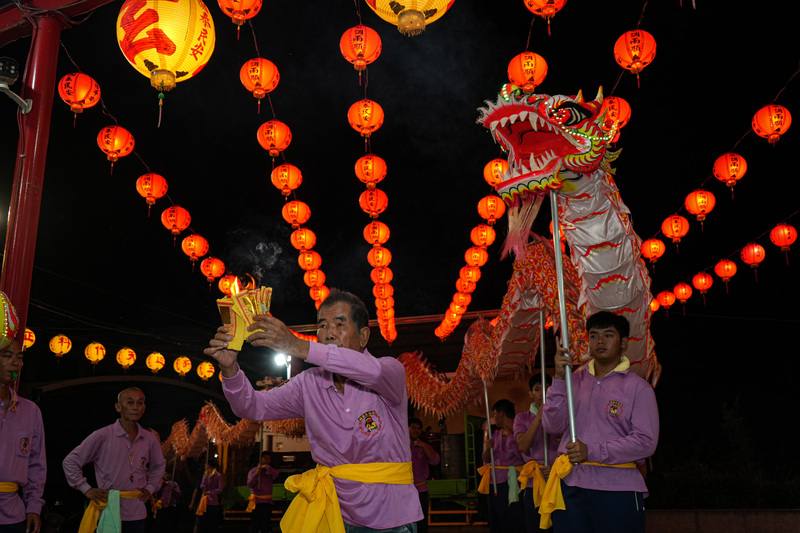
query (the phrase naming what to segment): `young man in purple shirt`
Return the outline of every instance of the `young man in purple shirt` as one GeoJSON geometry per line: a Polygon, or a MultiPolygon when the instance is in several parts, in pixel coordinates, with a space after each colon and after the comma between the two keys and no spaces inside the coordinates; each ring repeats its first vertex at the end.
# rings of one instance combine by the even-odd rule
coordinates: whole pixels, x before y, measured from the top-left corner
{"type": "MultiPolygon", "coordinates": [[[[549,467],[556,458],[561,435],[555,435],[547,434],[547,452],[548,466],[544,463],[545,449],[545,433],[541,425],[543,397],[542,380],[541,374],[535,374],[529,379],[528,388],[531,401],[529,409],[516,414],[513,429],[518,448],[526,465],[530,465],[540,470],[542,477],[538,477],[532,472],[521,496],[524,519],[525,533],[534,533],[540,531],[539,524],[539,515],[534,502],[534,483],[541,484],[540,490],[544,490],[543,483],[549,474],[549,467]]],[[[548,388],[552,381],[550,377],[545,374],[545,383],[548,388]]]]}
{"type": "Polygon", "coordinates": [[[63,468],[68,484],[85,495],[92,505],[105,508],[110,490],[120,491],[119,510],[122,533],[141,533],[145,531],[147,514],[145,503],[160,488],[165,470],[165,461],[157,437],[138,423],[145,411],[145,396],[143,391],[137,387],[124,388],[118,395],[115,408],[120,417],[116,422],[93,432],[63,459],[63,468]],[[83,472],[83,466],[93,464],[98,488],[91,487],[83,472]]]}
{"type": "Polygon", "coordinates": [[[223,522],[223,509],[221,500],[221,496],[224,486],[224,481],[220,472],[217,459],[212,457],[208,459],[206,467],[200,484],[201,498],[197,513],[197,529],[198,533],[212,533],[217,531],[223,522]]]}
{"type": "Polygon", "coordinates": [[[19,533],[39,533],[41,525],[40,515],[44,501],[42,497],[46,478],[46,463],[44,433],[41,412],[33,402],[17,396],[14,385],[23,365],[20,343],[15,340],[0,350],[0,531],[19,533]]]}
{"type": "Polygon", "coordinates": [[[486,487],[487,476],[491,476],[490,465],[490,446],[493,451],[497,486],[497,492],[495,493],[493,484],[488,485],[489,529],[494,533],[514,533],[523,531],[523,523],[522,509],[519,500],[519,486],[517,478],[517,470],[522,468],[524,462],[519,452],[513,430],[515,415],[515,405],[507,398],[496,401],[492,408],[492,417],[497,428],[493,433],[490,445],[489,432],[485,430],[482,457],[484,464],[481,470],[484,479],[480,485],[486,487]]]}
{"type": "Polygon", "coordinates": [[[180,485],[165,474],[161,488],[157,493],[156,500],[159,506],[156,513],[156,517],[157,531],[167,533],[173,533],[178,524],[178,506],[181,494],[180,485]]]}
{"type": "MultiPolygon", "coordinates": [[[[555,378],[543,410],[543,423],[545,430],[551,433],[564,432],[558,451],[567,457],[563,463],[569,473],[562,477],[560,484],[566,509],[553,511],[552,518],[554,532],[578,533],[600,531],[645,532],[644,500],[647,490],[643,476],[636,466],[655,453],[659,432],[659,416],[654,391],[646,381],[629,370],[630,362],[624,355],[629,334],[629,322],[623,317],[606,311],[596,313],[587,319],[591,360],[572,374],[572,382],[575,411],[576,442],[571,442],[566,401],[565,368],[571,361],[560,347],[555,358],[555,378]]],[[[559,467],[557,462],[551,477],[559,467]]]]}
{"type": "Polygon", "coordinates": [[[430,466],[439,464],[440,460],[439,454],[434,450],[432,446],[421,439],[423,428],[421,420],[417,418],[411,418],[409,421],[409,431],[411,443],[412,465],[415,486],[419,494],[419,498],[423,513],[423,519],[417,522],[417,533],[426,533],[428,530],[428,506],[429,502],[427,481],[430,476],[430,466]]]}
{"type": "Polygon", "coordinates": [[[272,497],[273,481],[279,476],[279,471],[270,466],[271,458],[270,451],[261,451],[259,465],[249,470],[247,478],[247,485],[250,489],[253,506],[251,520],[250,533],[271,533],[272,497]]]}
{"type": "Polygon", "coordinates": [[[310,523],[313,519],[326,521],[333,528],[343,527],[347,533],[379,531],[413,533],[422,515],[411,466],[411,451],[408,443],[407,398],[404,366],[392,357],[375,358],[366,349],[370,333],[366,307],[359,298],[348,292],[333,289],[318,311],[317,329],[318,343],[299,339],[280,321],[270,316],[258,316],[247,339],[253,346],[269,348],[318,366],[295,376],[284,385],[267,391],[255,391],[237,365],[238,352],[226,348],[232,338],[226,326],[221,327],[204,352],[218,361],[223,378],[223,390],[234,412],[240,417],[261,420],[303,417],[316,469],[288,479],[285,485],[299,491],[281,522],[283,530],[316,530],[317,523],[310,523]]]}

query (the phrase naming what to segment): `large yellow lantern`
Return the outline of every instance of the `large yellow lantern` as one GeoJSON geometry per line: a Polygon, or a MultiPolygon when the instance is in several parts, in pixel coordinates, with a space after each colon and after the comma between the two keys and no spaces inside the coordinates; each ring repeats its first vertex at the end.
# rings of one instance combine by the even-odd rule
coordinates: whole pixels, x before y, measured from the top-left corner
{"type": "Polygon", "coordinates": [[[207,361],[202,361],[198,366],[196,370],[197,374],[204,381],[206,381],[212,377],[213,377],[216,371],[214,366],[211,362],[207,361]]]}
{"type": "Polygon", "coordinates": [[[86,346],[84,350],[84,354],[86,358],[91,364],[95,365],[105,358],[106,353],[106,349],[101,343],[97,342],[92,342],[86,346]]]}
{"type": "Polygon", "coordinates": [[[157,352],[151,352],[147,357],[145,361],[145,365],[154,374],[159,372],[165,365],[165,357],[161,353],[157,352]]]}
{"type": "Polygon", "coordinates": [[[49,343],[49,349],[56,357],[60,358],[71,350],[72,346],[72,342],[67,336],[62,334],[58,334],[52,338],[49,343]]]}
{"type": "Polygon", "coordinates": [[[177,82],[185,81],[199,73],[208,62],[214,50],[215,34],[213,19],[206,5],[200,0],[126,0],[121,7],[116,24],[117,41],[124,56],[135,69],[150,79],[152,86],[160,92],[159,98],[163,100],[163,93],[173,89],[177,82]]]}
{"type": "Polygon", "coordinates": [[[23,350],[30,348],[34,344],[36,340],[36,336],[34,332],[29,328],[25,328],[23,340],[23,350]]]}
{"type": "Polygon", "coordinates": [[[184,376],[191,371],[192,367],[191,361],[188,357],[184,356],[180,356],[174,360],[173,367],[174,369],[179,375],[184,376]]]}
{"type": "Polygon", "coordinates": [[[128,347],[123,347],[117,352],[116,357],[117,362],[123,369],[127,369],[135,363],[136,359],[136,352],[132,349],[128,347]]]}
{"type": "Polygon", "coordinates": [[[367,5],[382,19],[396,26],[403,35],[410,36],[415,36],[424,32],[426,26],[438,20],[451,8],[455,0],[406,0],[401,3],[390,0],[366,0],[367,5]]]}

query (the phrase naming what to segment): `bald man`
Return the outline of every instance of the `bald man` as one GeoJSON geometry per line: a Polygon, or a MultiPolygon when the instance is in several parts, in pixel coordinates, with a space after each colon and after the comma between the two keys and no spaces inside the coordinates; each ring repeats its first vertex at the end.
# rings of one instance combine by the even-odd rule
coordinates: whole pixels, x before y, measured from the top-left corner
{"type": "Polygon", "coordinates": [[[62,463],[68,484],[84,494],[90,502],[83,520],[96,521],[98,517],[92,514],[96,511],[101,521],[107,520],[121,524],[121,533],[142,533],[146,531],[146,512],[145,502],[160,488],[165,470],[165,462],[158,439],[152,432],[142,427],[139,422],[145,411],[145,396],[143,391],[135,386],[121,390],[114,406],[120,418],[112,424],[96,430],[66,456],[62,463]],[[93,464],[98,487],[93,487],[88,483],[82,468],[89,463],[93,464]],[[107,506],[110,497],[113,504],[107,506]]]}

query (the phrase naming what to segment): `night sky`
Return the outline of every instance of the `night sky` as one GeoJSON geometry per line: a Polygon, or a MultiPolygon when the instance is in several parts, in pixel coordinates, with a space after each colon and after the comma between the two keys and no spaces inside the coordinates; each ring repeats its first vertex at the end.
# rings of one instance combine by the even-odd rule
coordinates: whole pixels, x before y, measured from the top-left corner
{"type": "MultiPolygon", "coordinates": [[[[702,229],[694,222],[678,253],[672,245],[652,272],[654,293],[686,280],[725,256],[737,260],[740,268],[727,293],[717,278],[705,305],[698,296],[654,318],[652,328],[664,374],[657,390],[662,418],[662,443],[654,459],[654,506],[737,506],[736,496],[723,489],[741,482],[758,484],[754,506],[785,506],[800,493],[800,473],[785,465],[795,454],[784,434],[793,411],[800,256],[792,249],[789,265],[766,235],[775,224],[789,219],[798,226],[798,123],[774,147],[751,132],[750,122],[757,109],[775,100],[800,118],[796,20],[778,2],[762,9],[720,1],[661,1],[572,2],[552,20],[552,36],[541,19],[534,20],[521,1],[457,1],[451,11],[418,38],[406,38],[362,5],[362,19],[383,37],[383,54],[369,69],[367,95],[384,106],[386,121],[372,139],[372,150],[387,161],[390,173],[380,187],[389,195],[389,209],[379,218],[390,226],[397,317],[440,314],[448,307],[473,225],[479,223],[476,202],[491,191],[482,178],[483,164],[502,154],[486,130],[475,124],[477,106],[496,96],[511,57],[524,50],[530,29],[530,48],[546,58],[550,70],[538,93],[594,95],[598,87],[629,101],[634,111],[618,142],[617,183],[642,239],[657,235],[663,218],[682,209],[684,196],[702,184],[716,195],[717,205],[702,229]],[[641,19],[640,27],[652,33],[659,44],[656,59],[641,75],[641,86],[615,63],[612,52],[616,38],[641,19]],[[748,160],[749,170],[732,195],[710,172],[717,155],[735,150],[748,160]],[[757,279],[738,259],[738,249],[754,239],[768,250],[757,279]],[[686,487],[696,477],[696,497],[680,496],[671,486],[686,487]]],[[[150,350],[202,360],[201,350],[219,322],[214,299],[220,295],[188,261],[158,219],[170,202],[162,198],[148,219],[145,201],[135,193],[135,179],[149,169],[168,178],[170,199],[192,212],[192,228],[209,239],[212,252],[238,274],[251,273],[274,290],[273,314],[290,324],[308,324],[316,319],[280,210],[284,199],[269,182],[270,159],[256,142],[256,127],[272,117],[268,104],[257,114],[255,101],[237,80],[241,64],[256,55],[250,27],[244,26],[240,37],[216,4],[208,4],[216,23],[216,51],[204,71],[166,95],[162,128],[157,128],[157,97],[149,82],[126,63],[116,43],[114,26],[120,2],[98,9],[80,25],[64,32],[57,77],[76,70],[68,56],[101,84],[106,110],[136,136],[136,154],[119,161],[112,173],[95,140],[99,129],[114,122],[98,107],[79,115],[75,129],[71,111],[55,96],[29,321],[39,339],[28,355],[24,378],[38,384],[91,375],[121,374],[112,357],[123,344],[137,349],[139,359],[128,375],[145,375],[144,357],[150,350]],[[47,339],[61,331],[74,339],[74,350],[58,364],[47,350],[47,339]],[[82,357],[83,346],[94,339],[105,343],[111,355],[93,371],[82,357]]],[[[350,289],[371,302],[367,245],[360,234],[368,219],[356,202],[364,186],[353,176],[354,161],[363,154],[363,139],[346,124],[346,109],[364,94],[353,68],[339,55],[339,36],[358,21],[353,2],[268,0],[253,24],[260,52],[279,67],[282,79],[271,97],[277,118],[291,126],[294,137],[285,159],[301,168],[305,180],[295,196],[309,204],[328,286],[350,289]]],[[[502,259],[495,243],[469,310],[498,309],[511,271],[510,259],[502,259]]],[[[7,211],[17,137],[14,105],[2,98],[0,110],[0,210],[7,211]]],[[[151,423],[160,428],[198,411],[202,398],[194,392],[182,392],[170,403],[161,385],[152,384],[151,423]]],[[[94,401],[110,406],[110,391],[99,385],[72,396],[81,406],[94,401]]],[[[22,39],[1,47],[0,53],[24,63],[30,40],[22,39]]],[[[278,371],[256,354],[244,355],[253,376],[278,371]]],[[[432,324],[415,335],[421,349],[436,352],[432,324]]],[[[95,426],[112,421],[110,409],[86,417],[95,426]]],[[[548,210],[543,208],[534,228],[547,234],[548,210]]],[[[185,381],[213,390],[219,387],[190,376],[185,381]]],[[[499,242],[505,235],[504,220],[497,223],[499,242]]],[[[375,351],[391,353],[380,338],[375,351]]]]}

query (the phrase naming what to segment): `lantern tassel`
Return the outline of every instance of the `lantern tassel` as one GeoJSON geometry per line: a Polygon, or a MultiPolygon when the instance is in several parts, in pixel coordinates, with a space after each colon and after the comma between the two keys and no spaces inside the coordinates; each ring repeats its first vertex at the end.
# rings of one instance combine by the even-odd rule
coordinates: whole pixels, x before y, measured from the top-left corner
{"type": "Polygon", "coordinates": [[[237,25],[237,29],[236,38],[238,42],[240,38],[240,36],[241,24],[237,25]]]}
{"type": "Polygon", "coordinates": [[[73,128],[76,128],[77,117],[77,113],[74,113],[73,124],[73,128]]]}
{"type": "Polygon", "coordinates": [[[637,74],[636,76],[637,80],[637,89],[640,89],[640,77],[638,73],[637,74]]]}
{"type": "Polygon", "coordinates": [[[789,253],[788,249],[784,251],[785,257],[785,262],[787,267],[790,266],[790,262],[789,253]]]}
{"type": "Polygon", "coordinates": [[[724,280],[725,288],[726,291],[726,295],[728,295],[730,294],[729,287],[729,280],[724,280]]]}
{"type": "Polygon", "coordinates": [[[261,100],[259,99],[257,99],[257,114],[260,114],[261,112],[261,100]]]}
{"type": "Polygon", "coordinates": [[[548,38],[551,37],[551,29],[550,20],[551,20],[548,16],[547,21],[547,28],[548,38]]]}
{"type": "Polygon", "coordinates": [[[163,102],[165,98],[165,94],[163,92],[159,92],[158,95],[158,101],[159,109],[157,127],[160,128],[162,121],[163,102]]]}
{"type": "Polygon", "coordinates": [[[754,278],[756,283],[758,283],[758,273],[757,268],[753,268],[754,278]]]}

